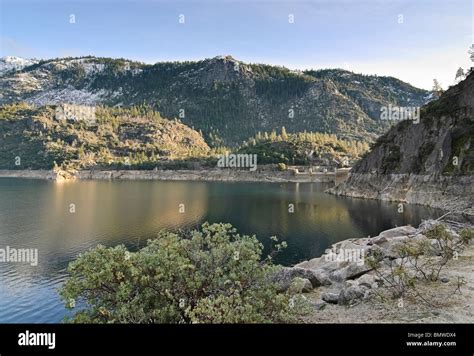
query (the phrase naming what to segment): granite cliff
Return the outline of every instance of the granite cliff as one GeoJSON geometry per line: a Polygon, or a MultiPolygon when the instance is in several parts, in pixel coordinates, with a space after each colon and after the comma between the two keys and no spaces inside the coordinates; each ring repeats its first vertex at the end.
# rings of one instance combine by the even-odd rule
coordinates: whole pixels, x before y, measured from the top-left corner
{"type": "Polygon", "coordinates": [[[393,127],[376,141],[367,155],[357,162],[346,181],[329,190],[330,193],[355,197],[379,199],[427,205],[455,211],[470,215],[474,215],[473,202],[474,154],[473,150],[474,122],[474,73],[471,72],[464,81],[446,91],[439,99],[424,106],[421,110],[419,124],[412,120],[406,120],[393,127]]]}

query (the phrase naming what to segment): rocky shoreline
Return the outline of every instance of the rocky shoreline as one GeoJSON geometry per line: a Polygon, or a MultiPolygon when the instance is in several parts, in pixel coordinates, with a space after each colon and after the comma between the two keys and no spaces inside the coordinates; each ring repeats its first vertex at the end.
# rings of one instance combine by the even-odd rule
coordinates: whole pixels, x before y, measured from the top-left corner
{"type": "Polygon", "coordinates": [[[348,239],[333,244],[322,256],[298,263],[293,267],[284,267],[276,279],[282,290],[293,288],[295,280],[305,287],[300,291],[308,291],[312,289],[321,287],[326,290],[323,294],[321,301],[338,304],[345,304],[353,298],[347,298],[351,294],[354,284],[361,287],[360,293],[356,292],[352,296],[364,297],[366,290],[370,289],[377,280],[369,273],[372,269],[364,260],[376,250],[390,257],[390,252],[395,244],[418,235],[418,230],[411,226],[402,226],[381,232],[377,237],[354,238],[348,239]],[[348,286],[346,281],[353,281],[348,286]]]}
{"type": "Polygon", "coordinates": [[[53,180],[57,181],[78,180],[145,180],[200,181],[217,181],[240,182],[334,182],[334,172],[311,174],[313,175],[296,175],[289,171],[279,171],[266,169],[253,172],[248,170],[220,169],[213,168],[214,169],[186,170],[81,170],[73,173],[59,172],[51,170],[0,170],[0,177],[7,178],[23,178],[53,180]]]}
{"type": "MultiPolygon", "coordinates": [[[[274,278],[281,291],[290,290],[297,293],[303,293],[313,306],[313,310],[303,318],[305,322],[406,322],[422,309],[423,315],[440,322],[449,322],[449,317],[456,321],[474,322],[474,311],[472,300],[474,300],[474,276],[473,272],[474,254],[474,244],[470,242],[459,256],[446,265],[438,280],[428,283],[420,282],[420,290],[425,295],[433,294],[432,299],[444,305],[441,313],[439,310],[440,306],[421,305],[419,300],[382,298],[376,298],[389,287],[383,275],[392,273],[402,262],[397,250],[402,244],[425,243],[430,247],[430,254],[420,258],[440,258],[440,248],[438,240],[429,238],[425,234],[440,222],[433,220],[425,220],[419,227],[405,226],[397,227],[381,232],[378,236],[348,239],[333,244],[322,256],[299,263],[292,267],[283,267],[274,278]],[[465,281],[459,296],[455,292],[449,302],[445,296],[436,294],[444,290],[455,290],[460,277],[465,281]],[[368,259],[375,255],[380,256],[382,263],[380,268],[375,269],[368,259]],[[440,314],[444,315],[444,319],[437,318],[440,314]],[[399,308],[400,301],[405,304],[399,308]]],[[[443,223],[455,241],[459,240],[460,228],[474,228],[470,223],[450,225],[443,223]]],[[[414,317],[417,321],[423,322],[422,318],[414,317]]]]}
{"type": "Polygon", "coordinates": [[[346,181],[334,187],[327,190],[328,193],[343,196],[370,199],[376,199],[413,204],[418,204],[455,212],[461,215],[474,217],[474,209],[473,205],[474,197],[474,176],[444,176],[401,174],[395,174],[383,175],[373,174],[351,173],[346,181]]]}

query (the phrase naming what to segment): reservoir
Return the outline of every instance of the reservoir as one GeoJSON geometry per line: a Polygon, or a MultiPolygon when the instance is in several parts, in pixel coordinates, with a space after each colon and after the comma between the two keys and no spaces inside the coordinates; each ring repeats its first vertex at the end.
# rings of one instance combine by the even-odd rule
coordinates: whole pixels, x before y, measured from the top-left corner
{"type": "Polygon", "coordinates": [[[384,229],[408,224],[417,225],[422,219],[441,216],[441,211],[421,206],[405,205],[401,213],[397,203],[337,197],[323,193],[329,185],[321,183],[252,183],[165,181],[106,181],[97,180],[57,183],[44,180],[0,178],[0,248],[30,249],[38,252],[38,263],[0,263],[0,323],[60,323],[67,312],[56,292],[67,276],[66,266],[81,253],[100,244],[108,246],[124,244],[131,249],[137,249],[163,229],[174,231],[196,228],[205,221],[231,223],[242,234],[254,234],[268,248],[271,235],[287,242],[288,247],[274,259],[276,263],[290,265],[318,256],[334,242],[354,237],[375,236],[384,229]]]}

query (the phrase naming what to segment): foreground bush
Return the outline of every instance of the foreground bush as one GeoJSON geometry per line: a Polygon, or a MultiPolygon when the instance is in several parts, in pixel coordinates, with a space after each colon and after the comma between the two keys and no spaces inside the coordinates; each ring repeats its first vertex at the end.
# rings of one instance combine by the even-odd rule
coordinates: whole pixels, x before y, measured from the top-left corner
{"type": "Polygon", "coordinates": [[[69,265],[70,277],[61,289],[61,296],[69,308],[75,310],[75,314],[68,321],[84,323],[234,323],[289,322],[294,321],[301,308],[301,300],[288,294],[277,293],[277,288],[270,279],[278,267],[274,266],[269,259],[262,261],[262,244],[253,236],[240,236],[230,224],[211,224],[205,223],[200,230],[181,234],[163,232],[155,239],[148,242],[147,246],[136,252],[130,252],[122,245],[112,248],[100,246],[82,255],[69,265]]]}
{"type": "MultiPolygon", "coordinates": [[[[470,228],[461,229],[456,235],[442,223],[438,223],[423,232],[425,239],[413,239],[404,241],[394,247],[392,256],[388,258],[380,253],[376,253],[368,258],[368,263],[385,287],[390,289],[394,298],[412,297],[431,306],[435,306],[419,289],[420,282],[434,282],[438,281],[441,273],[450,261],[457,259],[474,238],[474,230],[470,228]]],[[[465,284],[464,280],[458,277],[458,284],[455,293],[465,284]]]]}

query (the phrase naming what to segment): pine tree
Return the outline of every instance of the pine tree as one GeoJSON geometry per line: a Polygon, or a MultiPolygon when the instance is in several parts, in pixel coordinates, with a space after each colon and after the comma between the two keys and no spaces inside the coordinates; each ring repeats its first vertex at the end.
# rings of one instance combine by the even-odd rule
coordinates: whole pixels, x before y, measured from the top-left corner
{"type": "Polygon", "coordinates": [[[432,90],[435,95],[439,98],[443,93],[444,92],[441,86],[437,80],[438,79],[433,79],[433,88],[432,90]]]}
{"type": "Polygon", "coordinates": [[[457,82],[461,81],[464,78],[465,74],[463,68],[459,67],[456,73],[455,80],[457,82]]]}

